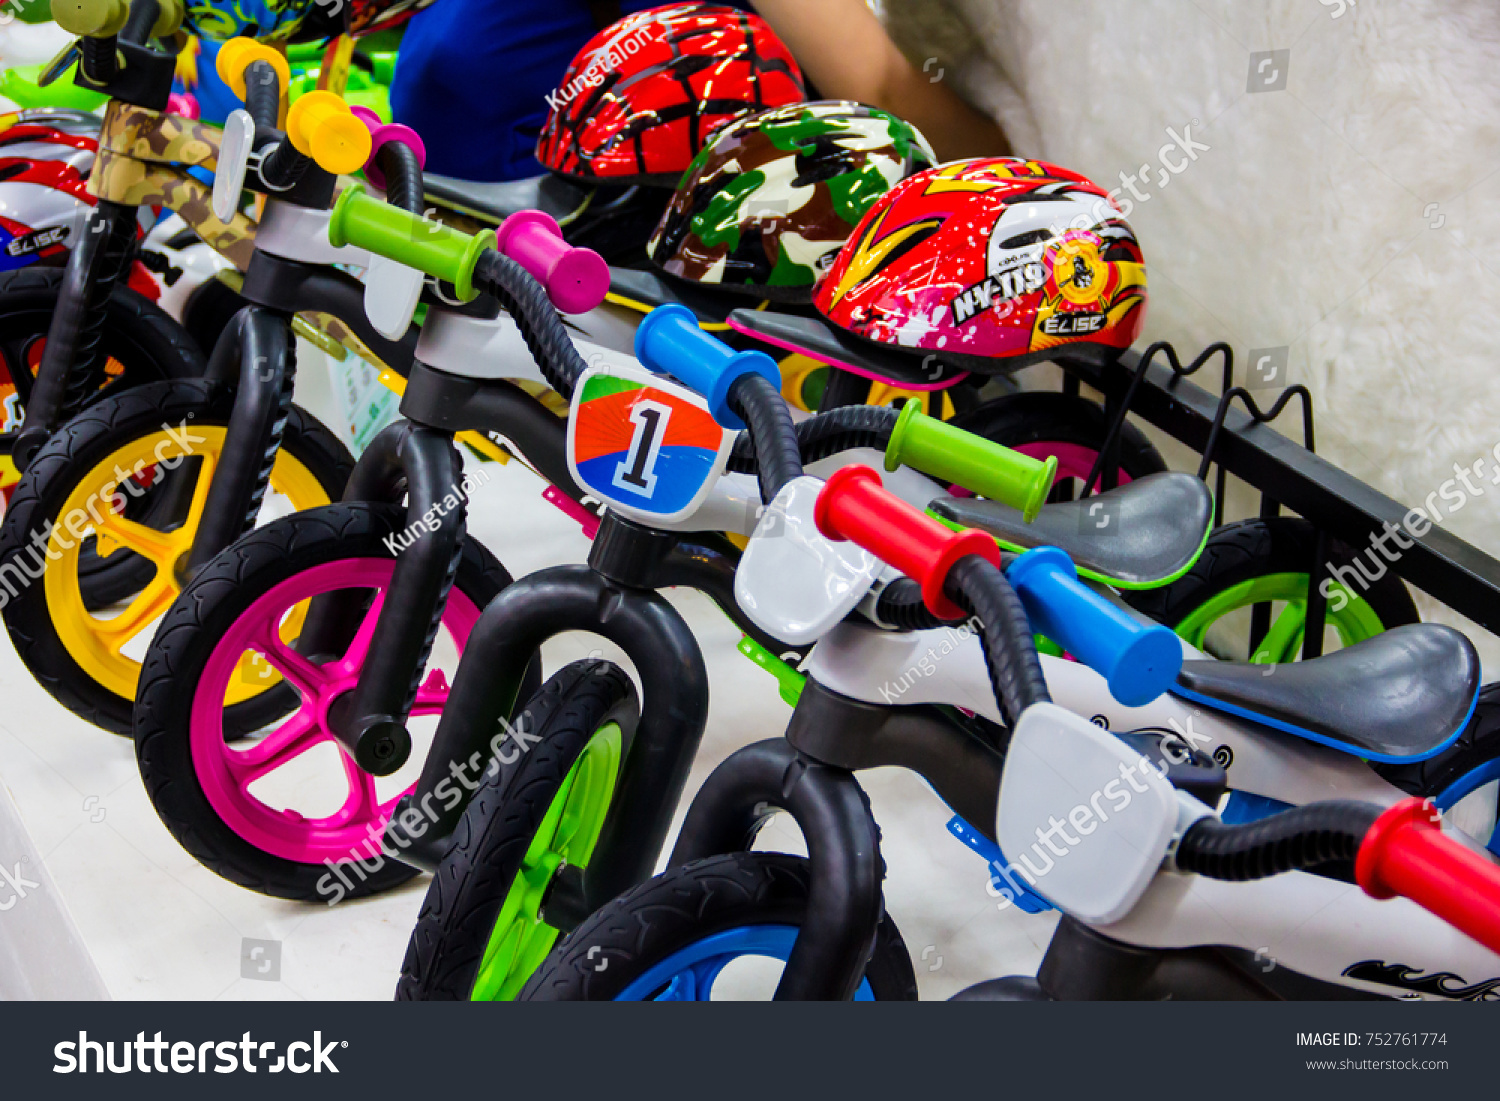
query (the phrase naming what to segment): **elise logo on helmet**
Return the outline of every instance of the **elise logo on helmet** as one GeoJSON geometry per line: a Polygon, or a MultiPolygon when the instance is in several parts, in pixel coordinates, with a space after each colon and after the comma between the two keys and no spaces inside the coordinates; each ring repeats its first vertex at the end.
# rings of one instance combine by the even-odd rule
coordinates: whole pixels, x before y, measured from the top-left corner
{"type": "Polygon", "coordinates": [[[1098,313],[1063,313],[1050,316],[1042,320],[1040,328],[1045,335],[1070,336],[1092,334],[1103,328],[1106,320],[1105,315],[1098,313]]]}
{"type": "Polygon", "coordinates": [[[69,233],[69,226],[54,226],[28,233],[9,242],[5,247],[7,256],[16,257],[35,252],[39,252],[66,239],[69,233]]]}

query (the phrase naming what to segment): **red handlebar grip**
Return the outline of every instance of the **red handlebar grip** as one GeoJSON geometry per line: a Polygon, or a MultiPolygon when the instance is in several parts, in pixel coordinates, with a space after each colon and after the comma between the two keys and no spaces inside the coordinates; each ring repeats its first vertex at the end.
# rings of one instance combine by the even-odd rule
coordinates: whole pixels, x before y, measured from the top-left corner
{"type": "Polygon", "coordinates": [[[1441,834],[1431,802],[1413,797],[1393,806],[1379,817],[1362,840],[1355,864],[1356,881],[1374,898],[1407,897],[1495,952],[1500,952],[1500,867],[1441,834]]]}
{"type": "Polygon", "coordinates": [[[943,586],[950,568],[961,558],[975,553],[997,565],[1001,560],[996,542],[979,530],[952,531],[885,489],[878,474],[866,465],[841,468],[828,479],[815,504],[814,517],[819,531],[830,540],[851,540],[920,584],[925,605],[937,616],[948,619],[962,618],[964,611],[944,595],[943,586]]]}

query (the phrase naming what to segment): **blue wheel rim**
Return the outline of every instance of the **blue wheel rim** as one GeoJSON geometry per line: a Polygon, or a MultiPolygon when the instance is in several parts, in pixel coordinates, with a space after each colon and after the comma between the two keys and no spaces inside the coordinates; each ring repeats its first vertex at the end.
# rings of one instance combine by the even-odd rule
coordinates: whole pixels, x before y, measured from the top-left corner
{"type": "MultiPolygon", "coordinates": [[[[755,925],[739,927],[706,937],[672,954],[632,981],[615,999],[623,1001],[706,1001],[711,999],[713,984],[726,966],[738,958],[756,956],[787,961],[798,932],[797,927],[788,925],[755,925]]],[[[874,1001],[874,995],[868,979],[863,978],[856,992],[854,1001],[874,1001]]]]}

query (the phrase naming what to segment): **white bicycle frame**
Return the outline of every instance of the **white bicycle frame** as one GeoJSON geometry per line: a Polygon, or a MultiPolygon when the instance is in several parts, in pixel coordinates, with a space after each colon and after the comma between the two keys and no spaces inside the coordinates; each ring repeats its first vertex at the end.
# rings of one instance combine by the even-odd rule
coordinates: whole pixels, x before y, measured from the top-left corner
{"type": "MultiPolygon", "coordinates": [[[[1158,874],[1128,914],[1114,922],[1091,925],[1105,935],[1125,943],[1159,949],[1233,945],[1257,954],[1267,970],[1281,965],[1314,978],[1387,995],[1443,999],[1500,993],[1500,957],[1404,898],[1377,902],[1354,885],[1299,871],[1245,884],[1165,872],[1158,874]],[[1386,983],[1355,977],[1349,971],[1384,976],[1386,983]]],[[[1044,655],[1040,658],[1053,702],[1110,730],[1166,730],[1224,762],[1231,788],[1295,804],[1347,798],[1387,806],[1409,797],[1351,755],[1203,707],[1168,694],[1143,707],[1126,707],[1113,700],[1101,675],[1078,663],[1044,655]]],[[[804,670],[826,688],[854,699],[881,705],[930,703],[958,706],[1001,721],[977,633],[950,628],[895,633],[846,620],[822,638],[808,657],[804,670]]],[[[1478,842],[1456,830],[1452,837],[1489,856],[1478,842]]],[[[1033,887],[1046,897],[1045,875],[1033,887]]],[[[1066,821],[1069,806],[1061,806],[1057,815],[1066,821]]]]}

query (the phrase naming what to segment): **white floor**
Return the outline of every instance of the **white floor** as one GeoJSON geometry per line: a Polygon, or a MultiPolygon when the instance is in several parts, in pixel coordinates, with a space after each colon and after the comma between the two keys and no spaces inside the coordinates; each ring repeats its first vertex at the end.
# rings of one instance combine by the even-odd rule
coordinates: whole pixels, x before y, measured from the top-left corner
{"type": "MultiPolygon", "coordinates": [[[[5,638],[0,650],[0,773],[115,999],[389,998],[425,887],[424,878],[378,898],[330,907],[268,899],[222,880],[192,859],[162,826],[143,791],[131,743],[85,724],[55,703],[29,676],[5,638]],[[253,973],[279,954],[279,980],[244,978],[243,969],[253,973]],[[276,942],[245,967],[246,939],[276,942]]],[[[905,935],[925,998],[943,998],[970,983],[1003,974],[1034,973],[1056,918],[1001,911],[987,893],[984,863],[944,831],[949,814],[919,779],[895,769],[863,775],[884,836],[887,906],[905,935]]],[[[691,591],[667,594],[685,614],[706,654],[713,692],[709,727],[688,789],[689,797],[716,763],[741,745],[780,734],[789,713],[771,679],[735,651],[740,634],[707,599],[691,591]]],[[[475,492],[469,527],[517,576],[548,565],[583,560],[588,546],[575,524],[541,499],[539,480],[516,464],[501,468],[487,464],[490,481],[475,492]]],[[[545,653],[548,671],[595,649],[599,641],[580,635],[557,641],[545,653]]],[[[794,826],[778,822],[763,833],[762,847],[802,851],[794,826]]]]}

